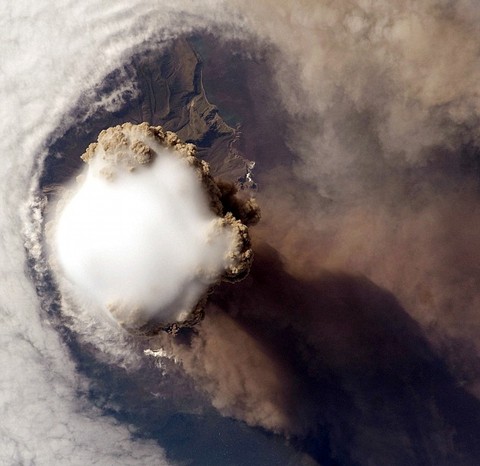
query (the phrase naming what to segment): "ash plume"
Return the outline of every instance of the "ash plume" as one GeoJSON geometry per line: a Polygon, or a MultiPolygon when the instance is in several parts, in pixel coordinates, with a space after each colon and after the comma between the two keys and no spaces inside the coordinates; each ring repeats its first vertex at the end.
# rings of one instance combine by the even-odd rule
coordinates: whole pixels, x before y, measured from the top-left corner
{"type": "Polygon", "coordinates": [[[263,156],[249,143],[257,164],[268,163],[268,168],[258,180],[264,189],[258,196],[264,215],[257,233],[285,258],[287,269],[300,279],[319,275],[326,269],[364,275],[396,296],[409,314],[419,323],[433,345],[463,386],[480,397],[478,296],[479,204],[479,70],[478,36],[480,17],[478,6],[470,0],[451,2],[431,0],[416,6],[399,1],[385,3],[304,1],[301,8],[286,0],[273,9],[273,2],[252,3],[248,21],[259,36],[278,49],[270,63],[278,97],[286,110],[277,117],[278,103],[261,102],[274,120],[271,138],[258,130],[260,118],[251,125],[250,139],[261,138],[265,148],[277,140],[273,127],[287,127],[284,150],[278,158],[263,156]],[[276,15],[269,22],[262,21],[270,14],[276,15]]]}
{"type": "Polygon", "coordinates": [[[195,158],[195,146],[181,142],[175,134],[147,124],[135,125],[127,123],[101,132],[97,142],[90,145],[81,158],[87,163],[87,171],[79,177],[76,190],[60,201],[52,236],[54,259],[73,286],[77,287],[76,296],[84,294],[97,307],[106,311],[126,329],[142,334],[153,334],[162,329],[172,331],[183,325],[193,325],[202,318],[208,291],[219,280],[235,281],[246,276],[253,258],[247,225],[258,221],[258,208],[252,199],[242,201],[235,197],[236,190],[227,183],[217,184],[210,175],[208,163],[195,158]]]}

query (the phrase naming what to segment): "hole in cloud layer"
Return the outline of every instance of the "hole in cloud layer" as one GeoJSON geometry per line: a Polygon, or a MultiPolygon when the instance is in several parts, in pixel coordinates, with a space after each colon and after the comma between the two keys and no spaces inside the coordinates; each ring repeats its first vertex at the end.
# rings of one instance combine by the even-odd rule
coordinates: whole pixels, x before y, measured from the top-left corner
{"type": "Polygon", "coordinates": [[[4,28],[6,52],[2,77],[4,167],[0,195],[6,209],[0,220],[4,290],[2,297],[4,378],[8,402],[3,418],[6,461],[50,463],[86,452],[78,463],[120,461],[124,464],[154,464],[160,451],[155,443],[132,441],[126,424],[138,426],[141,436],[165,445],[174,459],[195,464],[312,464],[354,466],[362,464],[469,466],[478,464],[479,328],[479,132],[479,8],[474,1],[429,0],[412,6],[409,2],[239,1],[176,2],[174,6],[146,1],[111,6],[78,1],[55,9],[37,2],[35,7],[16,2],[6,16],[15,27],[4,28]],[[278,252],[261,255],[253,274],[235,291],[220,288],[212,299],[216,304],[196,330],[181,329],[175,339],[145,343],[92,318],[84,307],[54,293],[39,241],[46,201],[76,172],[78,157],[101,129],[127,121],[160,125],[199,147],[199,155],[211,162],[213,174],[226,174],[241,187],[249,184],[247,158],[256,162],[253,175],[265,219],[255,228],[254,246],[264,242],[278,252]],[[215,99],[205,101],[198,58],[181,39],[155,64],[145,52],[123,66],[126,57],[150,47],[150,38],[166,39],[206,27],[214,39],[202,47],[213,74],[205,82],[216,88],[215,99]],[[16,212],[24,200],[33,161],[50,133],[52,142],[40,185],[45,190],[30,201],[32,223],[21,225],[16,212]],[[46,323],[22,267],[21,226],[26,230],[31,272],[51,321],[46,323]],[[102,408],[85,417],[79,410],[77,376],[89,376],[90,403],[102,408]],[[288,447],[279,438],[214,415],[206,399],[226,415],[292,437],[288,447]],[[177,387],[186,387],[185,399],[206,392],[198,404],[176,404],[177,412],[162,416],[177,387]],[[105,78],[111,92],[104,98],[86,90],[105,78]],[[61,419],[63,450],[50,419],[61,419]],[[142,350],[157,356],[158,368],[145,360],[142,350]],[[218,104],[232,128],[224,124],[213,104],[218,104]],[[71,105],[80,100],[86,111],[80,115],[71,105]],[[105,429],[112,442],[98,441],[105,429]],[[226,46],[222,38],[241,39],[226,46]],[[102,413],[115,415],[118,426],[102,413]],[[295,453],[291,443],[309,456],[295,453]],[[65,339],[51,331],[51,322],[65,339]],[[242,43],[246,29],[252,34],[242,43]]]}

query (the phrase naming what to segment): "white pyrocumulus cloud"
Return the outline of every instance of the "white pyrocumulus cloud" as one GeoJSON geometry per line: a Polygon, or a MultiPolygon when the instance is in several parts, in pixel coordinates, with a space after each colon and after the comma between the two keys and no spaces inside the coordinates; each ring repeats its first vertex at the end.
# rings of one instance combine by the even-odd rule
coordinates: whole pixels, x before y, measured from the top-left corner
{"type": "Polygon", "coordinates": [[[218,204],[220,191],[209,192],[209,187],[216,186],[208,173],[208,165],[196,160],[194,146],[180,143],[173,133],[163,133],[160,127],[126,124],[101,132],[98,144],[92,144],[83,157],[88,162],[87,171],[77,189],[59,210],[53,241],[60,265],[67,277],[101,309],[108,311],[126,328],[141,327],[153,319],[166,325],[186,320],[212,284],[219,280],[224,272],[242,269],[240,254],[242,242],[235,224],[216,214],[210,206],[218,204]],[[208,177],[212,185],[204,185],[201,176],[208,177]]]}

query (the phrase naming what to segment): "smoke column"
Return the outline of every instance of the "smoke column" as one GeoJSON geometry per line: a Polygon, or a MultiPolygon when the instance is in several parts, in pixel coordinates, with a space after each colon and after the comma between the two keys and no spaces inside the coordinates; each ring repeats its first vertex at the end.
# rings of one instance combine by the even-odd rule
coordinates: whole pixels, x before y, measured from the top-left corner
{"type": "Polygon", "coordinates": [[[223,209],[220,189],[209,174],[207,164],[196,159],[194,146],[181,143],[175,134],[144,124],[136,126],[125,124],[102,132],[97,143],[91,144],[82,158],[88,163],[88,169],[76,192],[71,194],[59,212],[53,240],[59,263],[66,275],[79,289],[78,296],[84,293],[102,310],[108,312],[127,329],[150,333],[157,328],[169,328],[198,320],[202,314],[206,291],[223,276],[232,281],[247,274],[253,255],[249,245],[248,228],[223,209]]]}

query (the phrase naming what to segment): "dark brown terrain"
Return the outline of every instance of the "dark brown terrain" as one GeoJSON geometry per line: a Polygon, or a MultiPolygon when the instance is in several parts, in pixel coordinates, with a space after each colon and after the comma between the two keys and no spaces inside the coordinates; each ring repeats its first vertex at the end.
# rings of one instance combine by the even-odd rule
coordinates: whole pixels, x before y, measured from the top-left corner
{"type": "Polygon", "coordinates": [[[84,120],[68,128],[64,135],[53,143],[44,165],[44,170],[39,185],[47,195],[75,175],[83,164],[79,158],[90,142],[95,141],[100,130],[126,122],[138,123],[145,122],[155,126],[159,125],[170,131],[176,132],[183,141],[196,144],[198,157],[209,162],[212,175],[235,183],[242,188],[255,189],[255,184],[248,179],[251,164],[237,148],[240,134],[237,130],[226,124],[219,114],[217,107],[208,101],[202,82],[202,63],[200,58],[186,39],[181,39],[174,42],[170,48],[161,52],[151,52],[133,58],[132,62],[121,72],[115,72],[108,76],[98,92],[99,96],[108,95],[127,80],[137,91],[136,95],[127,92],[123,96],[124,103],[112,113],[103,109],[90,116],[83,117],[84,104],[80,103],[71,119],[84,120]]]}

